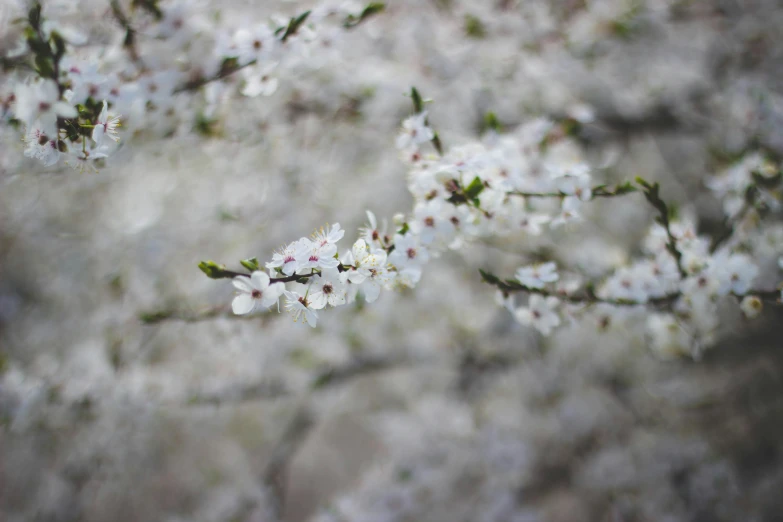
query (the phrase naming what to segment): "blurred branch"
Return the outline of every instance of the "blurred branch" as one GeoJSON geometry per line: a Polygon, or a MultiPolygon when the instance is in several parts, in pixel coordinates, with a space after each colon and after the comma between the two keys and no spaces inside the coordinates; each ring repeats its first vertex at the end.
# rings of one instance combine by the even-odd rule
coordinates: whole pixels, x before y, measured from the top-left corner
{"type": "Polygon", "coordinates": [[[305,402],[299,406],[288,423],[265,468],[261,479],[263,484],[267,489],[270,495],[271,509],[276,521],[284,521],[285,501],[289,469],[292,461],[316,423],[309,411],[309,405],[305,402]]]}
{"type": "MultiPolygon", "coordinates": [[[[223,62],[219,71],[212,76],[198,77],[188,81],[176,88],[173,92],[177,93],[196,90],[205,85],[212,82],[221,80],[228,77],[241,70],[256,64],[257,60],[254,59],[246,63],[240,65],[235,57],[227,57],[223,62]]],[[[361,24],[361,22],[382,11],[385,7],[384,3],[372,3],[367,5],[359,16],[349,15],[343,20],[342,26],[347,30],[349,30],[361,24]]],[[[296,34],[298,30],[305,22],[310,14],[310,10],[290,19],[289,23],[284,27],[278,27],[275,33],[281,35],[281,42],[286,42],[289,37],[296,34]]]]}
{"type": "MultiPolygon", "coordinates": [[[[316,371],[309,385],[309,390],[315,392],[348,383],[358,378],[394,368],[414,365],[414,361],[402,357],[356,356],[345,364],[322,367],[316,371]]],[[[186,403],[190,406],[221,406],[290,396],[294,393],[278,381],[265,381],[229,386],[222,390],[208,393],[192,395],[186,403]]]]}
{"type": "Polygon", "coordinates": [[[129,18],[122,9],[119,0],[111,0],[110,4],[113,16],[125,31],[125,36],[123,40],[123,46],[131,59],[141,70],[146,69],[141,59],[136,46],[136,31],[132,26],[129,18]]]}

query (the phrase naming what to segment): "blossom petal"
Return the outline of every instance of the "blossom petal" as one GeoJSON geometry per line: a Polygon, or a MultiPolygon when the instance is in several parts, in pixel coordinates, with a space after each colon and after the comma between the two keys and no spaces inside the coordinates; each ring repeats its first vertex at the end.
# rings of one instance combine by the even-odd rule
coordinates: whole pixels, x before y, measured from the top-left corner
{"type": "Polygon", "coordinates": [[[362,288],[364,293],[365,299],[367,303],[372,303],[378,299],[380,292],[380,285],[372,283],[367,283],[362,288]]]}
{"type": "Polygon", "coordinates": [[[264,291],[269,286],[270,280],[269,275],[264,272],[260,271],[255,271],[251,274],[250,281],[251,285],[256,289],[264,291]]]}
{"type": "Polygon", "coordinates": [[[237,276],[231,281],[234,287],[243,292],[247,293],[251,293],[253,289],[251,286],[248,278],[241,276],[237,276]]]}
{"type": "Polygon", "coordinates": [[[234,298],[232,302],[232,311],[237,315],[243,315],[252,312],[255,306],[256,302],[249,293],[242,293],[234,298]]]}

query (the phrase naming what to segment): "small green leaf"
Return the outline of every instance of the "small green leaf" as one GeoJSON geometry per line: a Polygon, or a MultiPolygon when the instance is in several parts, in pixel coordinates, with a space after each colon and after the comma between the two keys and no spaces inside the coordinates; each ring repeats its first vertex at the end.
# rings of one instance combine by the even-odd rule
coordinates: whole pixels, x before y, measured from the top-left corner
{"type": "Polygon", "coordinates": [[[41,21],[41,15],[42,7],[40,3],[36,1],[30,9],[28,13],[28,20],[31,27],[37,31],[39,30],[41,21]]]}
{"type": "Polygon", "coordinates": [[[423,101],[418,91],[415,87],[411,87],[411,97],[414,107],[414,113],[421,113],[423,110],[423,101]]]}
{"type": "Polygon", "coordinates": [[[479,18],[474,15],[466,14],[464,20],[464,24],[465,34],[469,37],[479,39],[486,37],[486,30],[483,23],[479,18]]]}
{"type": "Polygon", "coordinates": [[[373,2],[368,4],[358,16],[349,15],[342,24],[346,28],[351,28],[356,26],[367,18],[381,12],[385,9],[385,4],[381,2],[373,2]]]}
{"type": "Polygon", "coordinates": [[[442,143],[437,132],[434,132],[434,135],[431,141],[434,147],[441,157],[443,154],[443,148],[442,143]]]}
{"type": "Polygon", "coordinates": [[[483,280],[488,283],[492,285],[496,285],[500,283],[500,279],[496,276],[482,269],[479,269],[480,275],[481,275],[483,280]]]}
{"type": "Polygon", "coordinates": [[[53,78],[54,74],[53,66],[50,59],[48,57],[38,54],[34,60],[36,69],[40,76],[46,78],[53,78]]]}
{"type": "Polygon", "coordinates": [[[484,189],[484,185],[481,179],[477,175],[464,191],[466,198],[472,200],[476,198],[484,189]]]}
{"type": "Polygon", "coordinates": [[[54,46],[53,54],[54,54],[55,61],[59,62],[65,53],[66,47],[65,41],[60,34],[53,30],[50,37],[51,41],[54,46]]]}
{"type": "Polygon", "coordinates": [[[484,125],[485,129],[488,129],[497,132],[501,132],[502,127],[495,113],[490,111],[485,114],[484,119],[484,125]]]}
{"type": "Polygon", "coordinates": [[[311,13],[309,10],[296,17],[291,18],[291,19],[282,37],[281,36],[281,41],[285,42],[289,36],[295,34],[311,13]]]}

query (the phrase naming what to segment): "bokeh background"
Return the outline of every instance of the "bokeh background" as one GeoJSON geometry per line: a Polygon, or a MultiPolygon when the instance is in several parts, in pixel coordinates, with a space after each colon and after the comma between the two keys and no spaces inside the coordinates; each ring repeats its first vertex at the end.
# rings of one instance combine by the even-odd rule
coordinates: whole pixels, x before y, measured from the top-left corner
{"type": "MultiPolygon", "coordinates": [[[[474,0],[389,0],[386,11],[336,40],[327,63],[285,72],[273,97],[232,97],[220,109],[210,136],[192,130],[193,97],[181,102],[181,121],[169,136],[150,133],[123,137],[123,147],[99,173],[44,167],[24,157],[19,133],[4,125],[0,133],[0,521],[485,521],[490,522],[783,521],[783,356],[778,309],[751,323],[733,309],[722,310],[721,340],[700,359],[663,360],[649,348],[643,312],[619,315],[604,329],[590,318],[569,323],[547,339],[516,323],[478,276],[478,267],[510,276],[518,266],[544,257],[596,277],[635,252],[652,213],[634,197],[594,203],[586,223],[537,239],[522,236],[473,245],[432,261],[415,291],[384,293],[376,304],[325,311],[316,330],[274,313],[241,320],[227,314],[233,292],[229,282],[207,280],[195,265],[205,258],[236,266],[240,258],[269,259],[273,250],[329,222],[346,227],[345,249],[370,208],[382,219],[410,209],[403,166],[393,145],[400,121],[412,111],[407,92],[413,84],[429,99],[430,118],[446,146],[479,139],[488,110],[508,129],[537,116],[559,117],[591,106],[595,116],[579,137],[586,155],[609,183],[640,176],[663,183],[663,194],[710,232],[722,218],[720,205],[703,186],[734,157],[760,146],[783,154],[782,5],[774,0],[474,0]]],[[[310,3],[233,1],[192,3],[191,8],[207,14],[219,10],[225,26],[278,13],[293,15],[310,3]]],[[[78,1],[61,16],[104,46],[116,31],[106,1],[78,1]]],[[[0,8],[0,44],[7,50],[15,43],[12,3],[0,8]]]]}

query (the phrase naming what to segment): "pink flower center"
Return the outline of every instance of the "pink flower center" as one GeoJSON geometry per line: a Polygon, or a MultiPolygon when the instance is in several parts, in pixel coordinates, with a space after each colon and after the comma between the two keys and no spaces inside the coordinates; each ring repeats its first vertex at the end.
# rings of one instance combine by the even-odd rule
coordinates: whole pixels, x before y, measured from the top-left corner
{"type": "Polygon", "coordinates": [[[254,289],[251,293],[252,298],[256,299],[260,299],[262,297],[262,293],[260,290],[254,289]]]}
{"type": "Polygon", "coordinates": [[[409,259],[412,259],[416,257],[417,253],[415,248],[411,248],[407,249],[407,255],[409,259]]]}

